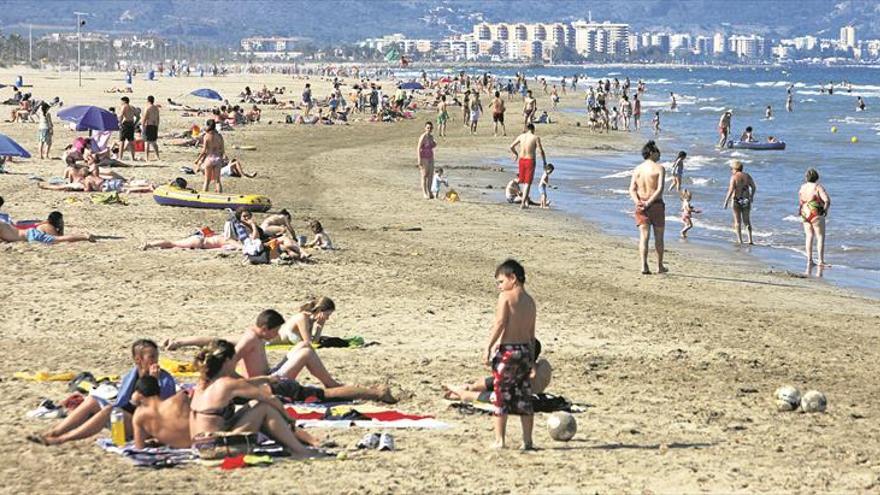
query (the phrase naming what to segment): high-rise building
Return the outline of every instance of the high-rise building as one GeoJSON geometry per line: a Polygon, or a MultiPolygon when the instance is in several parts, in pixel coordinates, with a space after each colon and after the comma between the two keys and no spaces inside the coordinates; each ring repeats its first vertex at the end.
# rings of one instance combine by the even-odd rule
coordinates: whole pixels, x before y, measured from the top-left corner
{"type": "Polygon", "coordinates": [[[667,54],[670,53],[670,46],[671,40],[669,34],[661,33],[656,33],[651,35],[651,46],[659,48],[662,52],[667,54]]]}
{"type": "Polygon", "coordinates": [[[571,25],[575,32],[575,50],[583,56],[589,56],[595,53],[624,54],[629,50],[629,25],[606,22],[601,23],[582,20],[575,22],[571,25]]]}
{"type": "Polygon", "coordinates": [[[714,34],[713,41],[713,55],[721,56],[727,53],[727,40],[724,34],[719,32],[714,34]]]}
{"type": "Polygon", "coordinates": [[[670,49],[669,53],[674,54],[678,50],[686,51],[690,51],[691,47],[691,40],[689,34],[671,34],[670,37],[670,49]]]}
{"type": "Polygon", "coordinates": [[[839,40],[841,48],[845,49],[850,48],[854,48],[857,46],[857,42],[855,28],[849,25],[841,28],[839,40]]]}
{"type": "Polygon", "coordinates": [[[703,56],[708,56],[712,55],[713,51],[713,40],[705,36],[697,36],[694,41],[693,47],[692,47],[695,54],[703,56]]]}

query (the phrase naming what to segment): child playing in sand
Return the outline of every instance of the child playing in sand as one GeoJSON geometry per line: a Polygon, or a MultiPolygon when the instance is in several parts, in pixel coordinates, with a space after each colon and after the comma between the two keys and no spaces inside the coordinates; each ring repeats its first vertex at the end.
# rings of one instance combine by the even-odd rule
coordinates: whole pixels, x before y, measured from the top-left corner
{"type": "Polygon", "coordinates": [[[306,247],[316,247],[320,249],[329,250],[334,249],[332,241],[320,222],[317,220],[312,220],[309,224],[310,228],[315,235],[314,239],[310,243],[306,244],[306,247]]]}
{"type": "Polygon", "coordinates": [[[554,170],[554,166],[548,163],[544,167],[544,171],[540,180],[539,186],[540,188],[540,208],[549,208],[550,202],[548,198],[547,189],[549,186],[549,181],[550,175],[554,170]]]}
{"type": "Polygon", "coordinates": [[[534,420],[529,379],[534,363],[534,351],[536,309],[535,302],[524,290],[525,272],[521,264],[509,258],[496,268],[495,274],[496,284],[500,292],[496,308],[494,322],[484,356],[484,363],[492,369],[495,398],[494,405],[494,426],[496,440],[492,448],[504,448],[508,414],[520,415],[524,450],[533,450],[532,433],[534,420]]]}
{"type": "Polygon", "coordinates": [[[436,199],[439,195],[441,185],[446,185],[444,186],[449,187],[448,180],[443,176],[444,170],[438,167],[435,171],[432,181],[431,190],[432,197],[436,199]]]}
{"type": "Polygon", "coordinates": [[[700,213],[702,212],[691,205],[692,194],[687,188],[681,191],[680,195],[682,203],[681,210],[681,218],[684,226],[680,233],[682,238],[687,238],[687,233],[693,226],[691,215],[696,213],[700,213]]]}

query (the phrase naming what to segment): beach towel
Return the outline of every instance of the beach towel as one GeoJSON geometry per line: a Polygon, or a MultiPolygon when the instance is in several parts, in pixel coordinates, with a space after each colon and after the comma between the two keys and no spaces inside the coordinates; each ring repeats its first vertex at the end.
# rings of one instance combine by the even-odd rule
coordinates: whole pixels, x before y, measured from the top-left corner
{"type": "Polygon", "coordinates": [[[109,437],[97,438],[96,444],[105,451],[116,454],[123,457],[136,466],[140,467],[161,468],[172,467],[184,464],[198,462],[198,454],[192,449],[174,449],[166,447],[150,448],[140,450],[134,448],[133,444],[130,443],[123,447],[117,447],[109,437]]]}
{"type": "Polygon", "coordinates": [[[91,200],[93,204],[103,204],[107,205],[114,204],[129,205],[125,197],[120,195],[116,190],[112,192],[106,192],[96,193],[91,196],[91,200]]]}
{"type": "Polygon", "coordinates": [[[199,377],[199,373],[196,369],[194,363],[175,360],[160,355],[159,360],[159,367],[172,375],[171,376],[188,378],[199,377]]]}
{"type": "Polygon", "coordinates": [[[407,414],[396,410],[362,404],[357,406],[356,410],[352,405],[336,405],[330,406],[296,403],[298,404],[285,406],[290,417],[297,420],[297,425],[304,428],[348,428],[352,427],[369,428],[403,428],[426,429],[443,429],[452,428],[449,424],[439,421],[430,416],[407,414]]]}
{"type": "Polygon", "coordinates": [[[74,372],[69,372],[51,373],[47,371],[41,371],[32,373],[20,371],[14,373],[13,377],[17,379],[41,382],[54,381],[59,381],[68,382],[74,379],[78,374],[74,372]]]}

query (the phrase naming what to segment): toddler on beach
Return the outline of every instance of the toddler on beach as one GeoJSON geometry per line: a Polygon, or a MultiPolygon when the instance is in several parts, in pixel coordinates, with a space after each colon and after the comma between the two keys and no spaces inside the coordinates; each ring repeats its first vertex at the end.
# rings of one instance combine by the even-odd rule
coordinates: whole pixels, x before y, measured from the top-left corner
{"type": "Polygon", "coordinates": [[[550,175],[554,170],[554,166],[548,163],[544,167],[544,171],[541,178],[539,183],[540,193],[540,208],[549,208],[550,202],[548,198],[547,189],[549,186],[549,181],[550,175]]]}
{"type": "Polygon", "coordinates": [[[691,219],[692,214],[697,214],[702,212],[691,205],[692,194],[687,188],[681,191],[680,195],[682,203],[681,210],[681,219],[684,225],[684,226],[680,233],[682,238],[687,238],[687,232],[693,227],[692,218],[691,219]]]}
{"type": "Polygon", "coordinates": [[[308,247],[316,247],[320,249],[329,250],[334,249],[332,241],[320,222],[317,220],[313,220],[308,223],[310,228],[315,235],[314,239],[305,246],[308,247]]]}
{"type": "Polygon", "coordinates": [[[443,176],[444,172],[443,168],[438,167],[435,171],[432,179],[431,190],[431,194],[434,199],[439,198],[439,194],[441,186],[442,185],[449,187],[447,178],[443,176]]]}
{"type": "Polygon", "coordinates": [[[500,291],[491,333],[484,355],[484,364],[492,368],[494,391],[494,427],[496,440],[492,448],[504,448],[508,414],[520,415],[524,450],[533,450],[532,435],[534,417],[531,399],[532,393],[529,378],[534,364],[536,307],[533,298],[524,290],[525,272],[521,264],[509,258],[496,268],[495,275],[496,285],[500,291]]]}

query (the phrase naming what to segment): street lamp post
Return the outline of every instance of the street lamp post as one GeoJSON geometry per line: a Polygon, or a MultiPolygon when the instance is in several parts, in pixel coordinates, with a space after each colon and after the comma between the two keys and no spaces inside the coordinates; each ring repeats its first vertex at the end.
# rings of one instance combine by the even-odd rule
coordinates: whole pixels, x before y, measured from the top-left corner
{"type": "Polygon", "coordinates": [[[78,79],[79,87],[83,86],[82,85],[81,64],[81,27],[86,23],[80,18],[87,13],[74,12],[77,18],[77,57],[78,79]]]}

